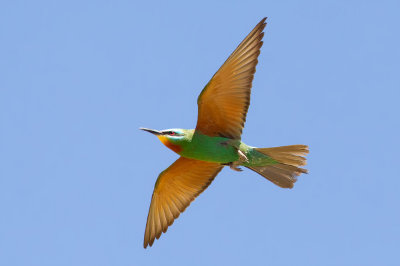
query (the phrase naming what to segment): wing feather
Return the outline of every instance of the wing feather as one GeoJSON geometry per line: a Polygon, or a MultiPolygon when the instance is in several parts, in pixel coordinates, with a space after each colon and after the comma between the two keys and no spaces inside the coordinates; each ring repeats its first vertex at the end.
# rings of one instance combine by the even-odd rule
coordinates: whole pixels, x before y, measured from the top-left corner
{"type": "Polygon", "coordinates": [[[211,136],[221,136],[236,139],[240,139],[250,101],[250,93],[258,57],[260,53],[260,49],[263,43],[262,39],[264,35],[263,30],[266,24],[264,17],[239,45],[215,74],[200,94],[198,100],[198,121],[196,127],[201,133],[211,136]]]}
{"type": "Polygon", "coordinates": [[[146,226],[144,240],[144,247],[152,246],[154,240],[159,238],[161,234],[166,232],[168,228],[201,192],[205,190],[222,168],[220,164],[210,162],[200,161],[181,157],[160,174],[156,182],[149,210],[146,226]]]}

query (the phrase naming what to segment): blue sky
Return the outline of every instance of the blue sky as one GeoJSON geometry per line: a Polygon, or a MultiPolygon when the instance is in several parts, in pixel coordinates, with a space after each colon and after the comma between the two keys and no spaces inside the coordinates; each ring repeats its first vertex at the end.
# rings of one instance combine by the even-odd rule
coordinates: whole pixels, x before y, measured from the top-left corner
{"type": "Polygon", "coordinates": [[[0,265],[346,265],[399,265],[400,221],[399,165],[400,131],[400,72],[399,1],[215,1],[181,2],[155,1],[1,1],[0,10],[0,265]],[[157,175],[178,157],[149,134],[138,130],[141,126],[159,129],[176,127],[194,128],[197,115],[196,98],[203,87],[236,46],[264,15],[269,17],[253,87],[252,97],[243,139],[249,145],[263,147],[296,144],[309,144],[311,152],[308,157],[309,174],[300,177],[293,190],[281,189],[250,171],[238,173],[225,168],[209,188],[189,207],[152,248],[144,250],[142,244],[145,224],[152,191],[157,175]]]}

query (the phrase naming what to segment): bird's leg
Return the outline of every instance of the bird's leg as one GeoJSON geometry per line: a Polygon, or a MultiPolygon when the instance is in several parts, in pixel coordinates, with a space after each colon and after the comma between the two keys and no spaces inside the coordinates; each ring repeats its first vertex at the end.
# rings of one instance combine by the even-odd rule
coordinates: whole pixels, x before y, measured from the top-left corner
{"type": "Polygon", "coordinates": [[[244,171],[236,165],[232,163],[229,165],[230,169],[231,169],[238,172],[244,171]]]}
{"type": "Polygon", "coordinates": [[[248,158],[247,157],[242,151],[238,149],[239,160],[235,162],[232,162],[228,164],[230,168],[231,169],[235,171],[242,172],[240,171],[244,171],[242,169],[238,167],[241,163],[242,162],[248,162],[248,158]]]}
{"type": "Polygon", "coordinates": [[[239,172],[243,171],[242,169],[237,166],[239,165],[234,162],[232,162],[228,163],[222,164],[227,166],[231,167],[229,168],[235,171],[239,172]]]}
{"type": "Polygon", "coordinates": [[[235,140],[229,140],[231,141],[226,141],[221,143],[222,146],[230,145],[236,149],[238,153],[239,159],[238,161],[227,163],[222,165],[224,165],[229,166],[232,170],[240,172],[243,171],[242,169],[238,167],[243,162],[247,162],[249,161],[247,157],[239,148],[239,143],[235,140]]]}
{"type": "Polygon", "coordinates": [[[228,164],[230,168],[231,169],[238,172],[244,171],[242,169],[238,167],[238,165],[233,162],[232,162],[228,164]]]}
{"type": "Polygon", "coordinates": [[[242,151],[238,149],[239,160],[243,162],[247,162],[249,161],[247,157],[242,151]]]}

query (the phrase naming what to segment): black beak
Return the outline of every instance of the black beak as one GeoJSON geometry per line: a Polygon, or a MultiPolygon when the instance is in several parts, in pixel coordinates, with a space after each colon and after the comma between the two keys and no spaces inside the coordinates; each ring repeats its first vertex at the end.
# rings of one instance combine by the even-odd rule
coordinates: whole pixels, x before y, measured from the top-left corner
{"type": "Polygon", "coordinates": [[[144,128],[140,128],[138,129],[146,131],[155,135],[160,135],[163,134],[159,131],[151,129],[144,128]]]}

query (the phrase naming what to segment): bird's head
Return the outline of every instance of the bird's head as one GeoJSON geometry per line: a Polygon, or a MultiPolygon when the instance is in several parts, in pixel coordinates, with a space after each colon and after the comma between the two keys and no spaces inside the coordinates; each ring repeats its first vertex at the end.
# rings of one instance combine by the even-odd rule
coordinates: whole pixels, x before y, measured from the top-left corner
{"type": "Polygon", "coordinates": [[[171,129],[159,130],[161,131],[150,129],[144,128],[140,128],[140,129],[156,135],[163,144],[175,152],[179,154],[182,150],[184,143],[185,143],[189,140],[191,135],[191,131],[190,130],[180,129],[171,129]]]}

